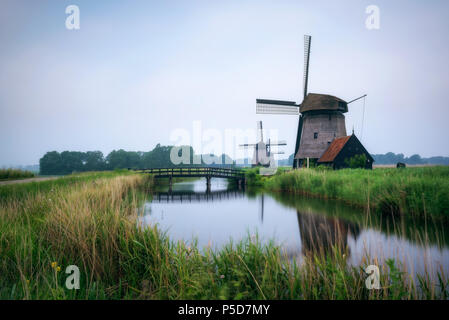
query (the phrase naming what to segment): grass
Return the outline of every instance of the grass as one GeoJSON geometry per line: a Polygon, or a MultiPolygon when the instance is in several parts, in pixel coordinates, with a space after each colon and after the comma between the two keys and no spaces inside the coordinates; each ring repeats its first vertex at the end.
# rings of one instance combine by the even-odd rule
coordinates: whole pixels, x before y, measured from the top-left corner
{"type": "Polygon", "coordinates": [[[449,219],[449,167],[428,167],[399,169],[387,168],[371,170],[355,169],[347,169],[335,171],[312,169],[302,169],[279,174],[263,181],[263,185],[267,190],[304,194],[329,199],[341,200],[349,204],[372,209],[378,212],[389,214],[399,214],[425,218],[427,216],[444,219],[449,219]]]}
{"type": "Polygon", "coordinates": [[[0,169],[0,180],[11,180],[27,178],[31,178],[35,176],[34,172],[17,169],[7,168],[9,169],[0,169]]]}
{"type": "Polygon", "coordinates": [[[278,247],[272,244],[262,245],[256,236],[235,244],[231,243],[219,251],[201,250],[196,246],[189,247],[183,242],[173,242],[155,226],[142,228],[138,222],[146,192],[152,185],[151,177],[123,172],[109,172],[77,175],[20,187],[7,185],[17,193],[1,190],[6,197],[0,201],[0,250],[2,258],[0,262],[0,299],[416,299],[447,299],[449,292],[447,279],[441,276],[438,284],[424,278],[415,283],[406,277],[394,260],[380,266],[382,290],[366,290],[364,267],[373,262],[368,259],[360,267],[349,267],[345,262],[345,251],[338,248],[323,254],[307,254],[301,266],[292,260],[278,247]],[[65,288],[65,267],[76,264],[81,270],[80,290],[69,290],[65,288]]]}

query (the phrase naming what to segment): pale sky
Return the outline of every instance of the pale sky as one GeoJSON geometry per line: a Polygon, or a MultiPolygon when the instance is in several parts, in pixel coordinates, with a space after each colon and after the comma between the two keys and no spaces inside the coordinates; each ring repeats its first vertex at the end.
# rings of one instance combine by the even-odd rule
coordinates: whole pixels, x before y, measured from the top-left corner
{"type": "Polygon", "coordinates": [[[402,152],[407,156],[417,153],[425,157],[440,155],[449,156],[448,126],[449,58],[449,1],[334,1],[88,1],[70,0],[38,1],[0,0],[0,166],[36,164],[46,151],[78,151],[99,150],[106,154],[115,149],[149,151],[158,143],[171,145],[170,136],[177,129],[192,130],[192,121],[200,121],[204,129],[226,130],[230,128],[253,129],[257,120],[263,120],[264,128],[278,130],[278,138],[287,140],[286,155],[293,153],[297,127],[297,116],[255,115],[255,98],[302,101],[303,34],[312,35],[309,92],[332,94],[348,101],[363,94],[368,93],[362,134],[362,101],[349,105],[346,121],[348,135],[353,129],[370,153],[402,152]],[[65,28],[65,8],[72,3],[80,8],[80,30],[70,30],[65,28]],[[368,30],[365,25],[368,14],[364,11],[368,5],[377,5],[380,10],[380,30],[368,30]]]}

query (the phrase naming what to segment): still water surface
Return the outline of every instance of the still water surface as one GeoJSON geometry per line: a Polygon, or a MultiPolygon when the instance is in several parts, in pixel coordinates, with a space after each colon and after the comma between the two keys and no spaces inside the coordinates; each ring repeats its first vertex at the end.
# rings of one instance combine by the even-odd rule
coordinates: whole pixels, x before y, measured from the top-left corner
{"type": "Polygon", "coordinates": [[[432,277],[437,270],[449,276],[449,242],[445,233],[448,226],[432,221],[408,221],[373,215],[369,216],[363,209],[354,208],[335,201],[305,198],[297,195],[287,195],[245,192],[237,190],[228,190],[227,180],[221,179],[212,179],[211,193],[207,195],[205,179],[175,183],[172,192],[168,193],[168,187],[159,187],[153,196],[153,201],[145,203],[145,214],[141,220],[145,225],[156,224],[175,241],[181,240],[190,243],[196,238],[199,248],[209,246],[216,249],[232,241],[236,242],[256,233],[262,242],[273,241],[282,247],[289,256],[300,261],[306,252],[325,251],[334,245],[347,248],[347,264],[358,266],[366,257],[377,258],[380,263],[390,258],[400,261],[409,274],[423,274],[426,270],[432,277]]]}

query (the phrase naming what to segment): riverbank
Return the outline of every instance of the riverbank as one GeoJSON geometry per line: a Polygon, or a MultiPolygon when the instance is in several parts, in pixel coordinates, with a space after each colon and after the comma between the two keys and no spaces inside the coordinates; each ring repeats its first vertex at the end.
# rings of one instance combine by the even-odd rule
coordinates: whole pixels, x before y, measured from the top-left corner
{"type": "Polygon", "coordinates": [[[346,266],[345,250],[336,249],[323,255],[307,254],[302,265],[298,265],[286,256],[280,248],[273,245],[261,245],[257,238],[251,238],[236,244],[231,244],[218,251],[190,247],[182,242],[174,243],[155,226],[141,228],[138,223],[142,204],[152,183],[150,177],[126,172],[105,172],[74,175],[55,180],[20,185],[2,186],[0,191],[4,196],[0,202],[0,249],[2,256],[0,267],[0,299],[7,299],[364,299],[424,299],[447,298],[449,291],[446,278],[442,277],[439,284],[424,278],[417,283],[410,282],[409,276],[400,272],[396,263],[391,260],[380,266],[382,290],[368,290],[365,285],[366,275],[363,271],[366,266],[375,262],[367,258],[364,265],[356,267],[346,266]],[[67,276],[64,272],[69,265],[77,265],[80,270],[80,290],[68,290],[65,285],[67,276]]]}
{"type": "Polygon", "coordinates": [[[249,185],[255,185],[274,192],[293,193],[328,199],[334,199],[342,201],[350,205],[368,208],[375,212],[391,215],[409,215],[422,218],[430,216],[445,220],[449,220],[449,167],[433,167],[409,168],[404,169],[388,168],[371,170],[355,169],[347,169],[338,171],[319,169],[305,169],[282,172],[271,177],[260,177],[254,174],[253,169],[246,175],[249,179],[249,185]]]}

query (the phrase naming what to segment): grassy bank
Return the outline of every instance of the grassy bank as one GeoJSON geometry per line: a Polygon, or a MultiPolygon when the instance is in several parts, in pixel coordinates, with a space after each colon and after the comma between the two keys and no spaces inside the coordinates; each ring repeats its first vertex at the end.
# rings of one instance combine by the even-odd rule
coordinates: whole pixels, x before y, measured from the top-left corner
{"type": "Polygon", "coordinates": [[[303,169],[279,174],[270,178],[256,179],[254,183],[259,184],[269,190],[302,194],[325,198],[342,200],[349,204],[368,208],[387,214],[405,214],[420,217],[431,216],[444,219],[449,219],[449,167],[427,167],[425,168],[416,168],[396,169],[390,168],[370,170],[356,169],[349,169],[334,171],[314,169],[303,169]]]}
{"type": "MultiPolygon", "coordinates": [[[[251,238],[237,244],[231,244],[217,252],[190,247],[181,242],[173,243],[155,227],[140,228],[138,221],[146,191],[151,185],[151,180],[143,175],[115,173],[98,173],[78,175],[21,187],[30,192],[25,193],[19,188],[16,193],[1,191],[8,196],[0,202],[0,250],[2,258],[0,264],[0,299],[202,299],[373,299],[446,298],[449,293],[447,280],[443,278],[437,283],[432,283],[427,279],[423,278],[414,283],[391,261],[381,267],[381,290],[368,290],[365,286],[366,275],[363,271],[365,265],[358,267],[347,267],[344,253],[338,250],[325,254],[307,254],[303,264],[299,265],[284,255],[280,248],[273,245],[262,246],[257,239],[251,238]],[[81,271],[80,290],[69,290],[65,288],[66,275],[63,270],[70,265],[77,265],[81,271]]],[[[367,258],[366,265],[373,263],[367,258]]]]}
{"type": "Polygon", "coordinates": [[[10,169],[0,169],[0,180],[11,180],[27,178],[31,178],[35,176],[34,172],[17,169],[13,169],[9,168],[10,169]]]}

